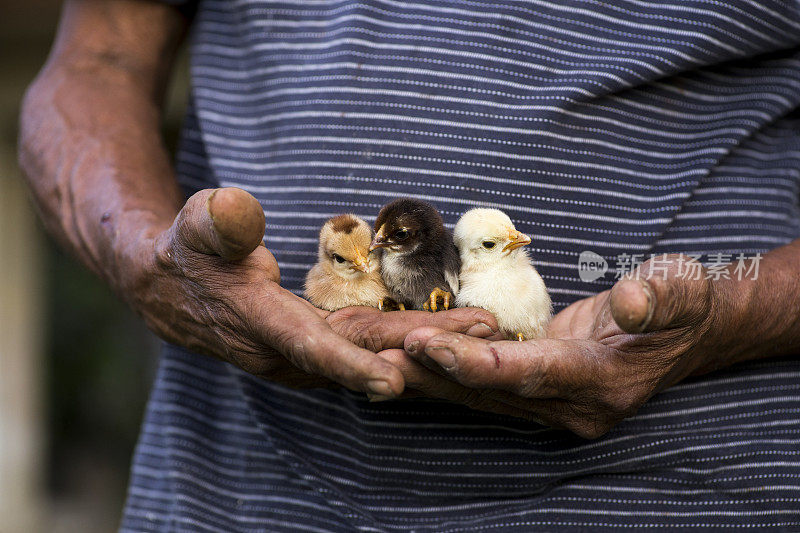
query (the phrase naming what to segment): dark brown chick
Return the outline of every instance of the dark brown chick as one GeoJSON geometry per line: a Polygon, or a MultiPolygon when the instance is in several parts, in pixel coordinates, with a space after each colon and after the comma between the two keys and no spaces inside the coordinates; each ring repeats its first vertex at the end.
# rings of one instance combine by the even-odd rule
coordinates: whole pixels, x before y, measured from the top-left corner
{"type": "Polygon", "coordinates": [[[423,201],[412,199],[398,199],[384,206],[379,213],[375,225],[375,235],[370,250],[383,249],[381,271],[384,282],[392,299],[410,309],[423,309],[436,311],[440,299],[445,309],[450,308],[450,303],[458,291],[458,278],[460,267],[460,258],[451,234],[444,226],[441,216],[433,206],[423,201]]]}

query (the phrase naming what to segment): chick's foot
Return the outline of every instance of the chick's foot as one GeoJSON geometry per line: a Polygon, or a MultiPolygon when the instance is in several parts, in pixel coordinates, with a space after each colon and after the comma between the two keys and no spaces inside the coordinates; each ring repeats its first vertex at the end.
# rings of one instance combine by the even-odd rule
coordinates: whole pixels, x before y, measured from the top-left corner
{"type": "Polygon", "coordinates": [[[450,302],[452,294],[437,287],[431,293],[428,300],[423,305],[423,310],[434,312],[438,311],[438,303],[441,298],[443,310],[448,310],[450,306],[450,302]]]}

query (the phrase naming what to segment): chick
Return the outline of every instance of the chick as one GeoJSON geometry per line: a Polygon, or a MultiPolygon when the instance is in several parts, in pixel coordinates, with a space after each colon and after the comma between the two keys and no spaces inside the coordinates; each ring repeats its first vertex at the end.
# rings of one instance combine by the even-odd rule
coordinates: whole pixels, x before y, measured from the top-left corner
{"type": "Polygon", "coordinates": [[[458,306],[471,306],[484,308],[495,315],[501,332],[508,338],[522,340],[544,336],[552,314],[552,304],[543,280],[529,260],[526,251],[522,248],[532,241],[529,237],[519,232],[505,213],[495,209],[477,208],[469,211],[460,218],[454,230],[454,239],[461,255],[460,289],[456,301],[458,306]]]}
{"type": "Polygon", "coordinates": [[[399,199],[384,206],[379,213],[375,225],[376,233],[369,250],[383,248],[382,265],[382,276],[393,300],[409,308],[437,311],[440,298],[445,309],[450,308],[451,300],[458,292],[458,274],[460,267],[460,259],[451,235],[444,226],[441,216],[433,206],[425,202],[412,199],[399,199]]]}
{"type": "Polygon", "coordinates": [[[305,296],[315,306],[326,310],[333,311],[350,306],[381,306],[389,294],[380,276],[380,259],[377,254],[369,253],[372,234],[370,226],[363,220],[353,215],[343,214],[328,220],[321,229],[319,239],[318,262],[308,273],[305,283],[305,296]]]}

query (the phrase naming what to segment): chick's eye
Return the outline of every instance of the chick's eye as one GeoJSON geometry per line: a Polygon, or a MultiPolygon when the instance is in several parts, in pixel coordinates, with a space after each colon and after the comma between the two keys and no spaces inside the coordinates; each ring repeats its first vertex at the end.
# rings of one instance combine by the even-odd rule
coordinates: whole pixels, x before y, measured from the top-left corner
{"type": "Polygon", "coordinates": [[[486,249],[493,249],[496,243],[492,241],[484,241],[482,244],[482,246],[486,249]]]}
{"type": "Polygon", "coordinates": [[[341,256],[337,254],[333,254],[333,258],[339,263],[344,263],[345,261],[345,259],[341,256]]]}
{"type": "Polygon", "coordinates": [[[394,236],[395,240],[399,241],[403,241],[407,239],[409,235],[408,231],[406,230],[399,230],[394,233],[394,236]]]}

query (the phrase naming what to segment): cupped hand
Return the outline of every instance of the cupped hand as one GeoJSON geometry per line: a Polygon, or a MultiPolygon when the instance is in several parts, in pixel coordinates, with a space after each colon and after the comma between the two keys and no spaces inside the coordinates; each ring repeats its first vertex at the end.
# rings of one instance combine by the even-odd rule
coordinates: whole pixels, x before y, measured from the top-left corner
{"type": "Polygon", "coordinates": [[[170,228],[150,241],[142,242],[126,276],[124,293],[152,329],[165,340],[231,363],[254,375],[294,387],[328,387],[342,385],[353,390],[389,397],[400,395],[404,388],[404,377],[396,366],[375,355],[376,351],[401,347],[408,332],[426,323],[444,330],[487,337],[497,333],[496,322],[489,312],[473,309],[462,309],[434,315],[421,312],[382,313],[371,308],[348,308],[332,313],[315,308],[305,300],[280,287],[279,268],[272,254],[262,244],[265,226],[264,214],[257,200],[241,189],[226,188],[196,192],[186,203],[170,228]]]}
{"type": "Polygon", "coordinates": [[[705,270],[695,263],[699,276],[681,275],[689,261],[685,256],[668,256],[666,267],[660,262],[657,274],[650,262],[644,264],[628,279],[621,280],[610,290],[572,304],[554,317],[547,338],[521,342],[478,339],[430,328],[415,329],[405,340],[405,352],[422,365],[409,360],[399,351],[386,352],[385,359],[404,371],[407,386],[426,395],[460,402],[474,408],[527,418],[547,425],[568,429],[588,439],[601,436],[621,420],[633,414],[654,394],[693,373],[711,370],[734,341],[738,314],[730,296],[730,281],[705,279],[705,270]],[[444,384],[440,375],[446,376],[450,382],[444,384]]]}

